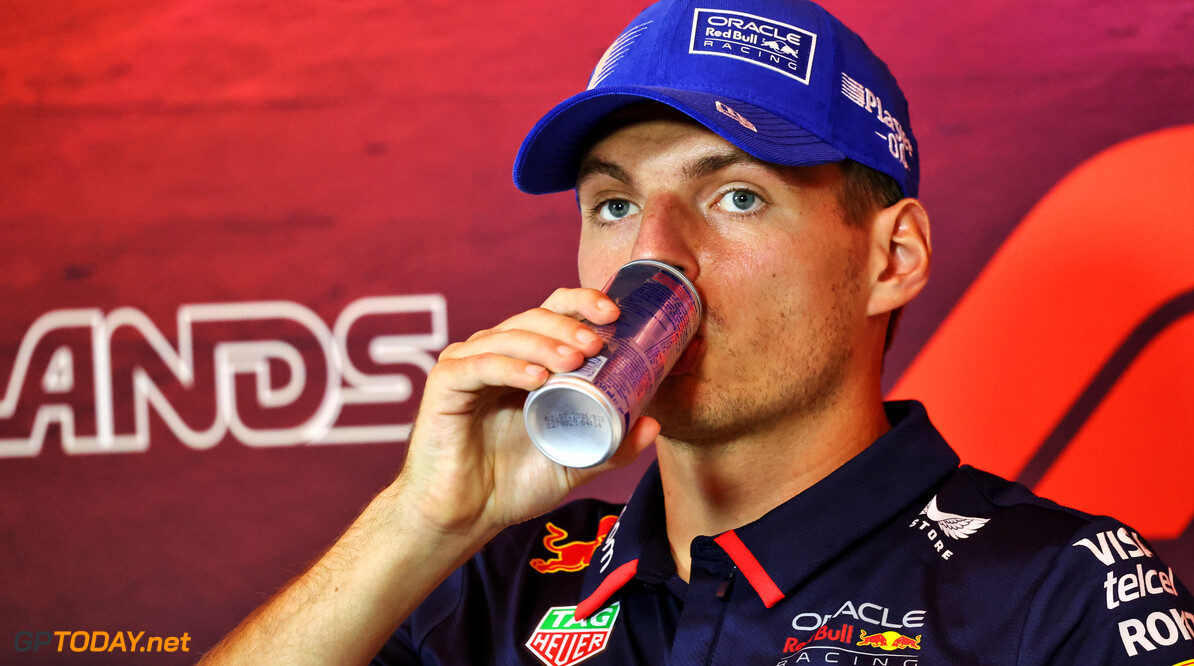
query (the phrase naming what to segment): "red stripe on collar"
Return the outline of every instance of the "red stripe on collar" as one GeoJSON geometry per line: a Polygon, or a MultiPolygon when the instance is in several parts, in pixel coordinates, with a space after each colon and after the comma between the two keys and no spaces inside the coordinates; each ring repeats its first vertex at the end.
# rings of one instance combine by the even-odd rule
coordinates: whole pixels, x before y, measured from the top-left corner
{"type": "Polygon", "coordinates": [[[576,607],[574,614],[574,619],[579,621],[584,619],[601,608],[613,594],[636,575],[638,560],[636,559],[627,562],[610,573],[600,584],[589,597],[581,601],[576,607]]]}
{"type": "Polygon", "coordinates": [[[741,571],[764,603],[766,608],[770,608],[784,598],[783,594],[759,562],[733,530],[722,534],[714,539],[730,557],[741,571]]]}

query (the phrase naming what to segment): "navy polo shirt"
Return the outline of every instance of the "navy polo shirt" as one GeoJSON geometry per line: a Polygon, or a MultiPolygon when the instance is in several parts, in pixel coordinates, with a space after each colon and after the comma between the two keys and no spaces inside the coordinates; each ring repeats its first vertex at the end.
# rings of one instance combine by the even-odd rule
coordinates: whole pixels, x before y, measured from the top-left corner
{"type": "Polygon", "coordinates": [[[907,666],[915,664],[1140,664],[1172,666],[1194,658],[1194,598],[1138,534],[1114,519],[1088,515],[1037,497],[1022,486],[962,465],[916,401],[887,404],[891,430],[828,477],[751,523],[718,535],[693,540],[690,581],[679,580],[668,548],[660,474],[653,465],[625,506],[584,499],[505,531],[436,589],[386,644],[374,664],[686,664],[765,665],[832,664],[907,666]]]}

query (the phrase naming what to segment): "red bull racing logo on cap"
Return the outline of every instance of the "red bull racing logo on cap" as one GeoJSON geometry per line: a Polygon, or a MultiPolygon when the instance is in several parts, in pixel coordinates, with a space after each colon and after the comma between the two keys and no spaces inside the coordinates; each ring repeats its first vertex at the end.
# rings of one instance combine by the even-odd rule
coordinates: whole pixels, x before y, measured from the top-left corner
{"type": "Polygon", "coordinates": [[[767,68],[806,84],[809,82],[817,35],[801,28],[747,13],[722,10],[695,9],[689,53],[730,57],[767,68]]]}
{"type": "Polygon", "coordinates": [[[616,602],[583,620],[574,620],[575,606],[553,607],[549,609],[525,644],[526,648],[547,666],[570,666],[581,662],[605,650],[619,612],[620,604],[616,602]]]}
{"type": "Polygon", "coordinates": [[[594,552],[604,540],[617,520],[617,515],[608,515],[601,519],[595,539],[591,541],[567,540],[570,533],[550,522],[546,524],[547,533],[542,542],[544,547],[555,556],[550,559],[536,558],[529,561],[529,565],[540,573],[573,572],[581,571],[589,566],[594,552]]]}

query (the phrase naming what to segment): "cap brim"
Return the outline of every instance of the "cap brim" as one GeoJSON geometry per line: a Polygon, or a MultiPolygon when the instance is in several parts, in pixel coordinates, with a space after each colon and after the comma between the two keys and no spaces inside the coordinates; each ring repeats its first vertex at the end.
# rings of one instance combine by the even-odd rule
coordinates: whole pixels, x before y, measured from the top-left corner
{"type": "Polygon", "coordinates": [[[670,88],[639,86],[610,86],[583,92],[562,102],[540,120],[526,137],[515,160],[513,178],[516,186],[525,193],[540,194],[568,190],[574,187],[582,151],[587,148],[591,131],[606,116],[626,106],[647,100],[663,103],[689,116],[737,147],[758,159],[778,164],[805,166],[841,161],[846,157],[842,152],[805,129],[785,119],[746,102],[710,93],[670,88]]]}

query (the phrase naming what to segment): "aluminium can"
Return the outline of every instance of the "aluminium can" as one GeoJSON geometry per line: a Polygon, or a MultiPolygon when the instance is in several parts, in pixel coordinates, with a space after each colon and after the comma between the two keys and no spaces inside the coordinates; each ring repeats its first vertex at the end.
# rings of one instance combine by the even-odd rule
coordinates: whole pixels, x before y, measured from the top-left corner
{"type": "Polygon", "coordinates": [[[618,320],[606,326],[589,325],[605,341],[602,349],[574,372],[552,374],[543,386],[529,394],[524,405],[524,421],[532,442],[548,458],[564,466],[582,468],[598,465],[611,457],[695,335],[702,317],[702,305],[694,285],[680,270],[662,262],[644,259],[629,262],[619,270],[604,290],[621,310],[618,320]]]}

